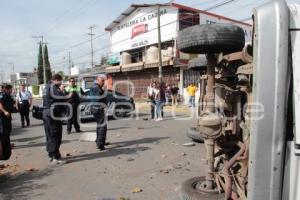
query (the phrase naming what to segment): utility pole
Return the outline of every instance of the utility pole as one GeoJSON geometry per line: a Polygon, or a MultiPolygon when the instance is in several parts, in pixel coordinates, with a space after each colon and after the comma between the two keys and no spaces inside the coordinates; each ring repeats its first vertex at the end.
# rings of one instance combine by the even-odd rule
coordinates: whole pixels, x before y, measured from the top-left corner
{"type": "Polygon", "coordinates": [[[159,75],[158,73],[159,82],[162,83],[162,61],[161,46],[161,32],[160,17],[160,6],[158,3],[158,10],[157,8],[158,15],[157,20],[158,20],[157,22],[158,26],[157,30],[158,28],[158,44],[159,60],[159,75]]]}
{"type": "MultiPolygon", "coordinates": [[[[8,63],[8,64],[12,65],[12,69],[10,77],[11,82],[12,84],[12,79],[11,81],[12,77],[15,77],[15,69],[13,61],[12,63],[8,63]]],[[[13,82],[13,86],[15,87],[15,79],[13,82]]]]}
{"type": "Polygon", "coordinates": [[[71,59],[71,53],[69,50],[68,54],[68,58],[69,68],[69,75],[71,78],[71,70],[72,66],[71,59]]]}
{"type": "Polygon", "coordinates": [[[7,63],[11,65],[12,65],[12,74],[15,74],[15,70],[14,63],[7,63]]]}
{"type": "Polygon", "coordinates": [[[4,74],[4,72],[1,68],[0,72],[1,84],[3,84],[4,74]]]}
{"type": "Polygon", "coordinates": [[[91,42],[91,66],[93,69],[94,65],[94,57],[93,42],[93,36],[96,34],[93,34],[93,29],[97,26],[93,25],[88,28],[89,30],[90,28],[90,33],[87,34],[90,35],[91,39],[90,38],[91,42]]]}
{"type": "Polygon", "coordinates": [[[48,84],[47,83],[46,80],[46,69],[45,64],[44,45],[45,44],[44,41],[44,37],[42,36],[32,36],[32,38],[34,38],[41,39],[42,47],[42,53],[43,67],[43,73],[44,85],[48,84]]]}

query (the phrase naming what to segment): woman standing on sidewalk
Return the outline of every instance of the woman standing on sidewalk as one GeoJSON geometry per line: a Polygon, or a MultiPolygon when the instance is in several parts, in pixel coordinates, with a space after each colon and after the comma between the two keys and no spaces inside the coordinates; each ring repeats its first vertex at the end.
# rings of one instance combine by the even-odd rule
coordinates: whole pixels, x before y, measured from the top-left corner
{"type": "Polygon", "coordinates": [[[165,103],[166,99],[165,92],[165,85],[164,83],[160,83],[156,91],[155,96],[155,100],[156,108],[155,106],[156,116],[156,121],[162,121],[163,119],[163,107],[165,103]]]}

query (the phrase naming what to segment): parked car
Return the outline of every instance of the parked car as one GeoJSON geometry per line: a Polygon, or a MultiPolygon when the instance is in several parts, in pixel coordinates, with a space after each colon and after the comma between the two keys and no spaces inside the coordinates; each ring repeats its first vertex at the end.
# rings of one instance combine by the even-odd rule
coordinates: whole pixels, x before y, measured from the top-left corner
{"type": "MultiPolygon", "coordinates": [[[[116,91],[108,90],[107,97],[108,103],[107,116],[109,117],[118,118],[125,117],[131,113],[135,110],[135,105],[134,101],[132,97],[129,97],[116,91]]],[[[93,119],[93,115],[91,113],[91,105],[89,97],[89,92],[87,91],[85,97],[81,99],[81,102],[79,106],[80,112],[79,111],[80,120],[86,120],[93,119]]],[[[32,114],[33,118],[37,119],[42,120],[43,116],[42,118],[43,106],[41,105],[34,105],[32,109],[32,114]]]]}

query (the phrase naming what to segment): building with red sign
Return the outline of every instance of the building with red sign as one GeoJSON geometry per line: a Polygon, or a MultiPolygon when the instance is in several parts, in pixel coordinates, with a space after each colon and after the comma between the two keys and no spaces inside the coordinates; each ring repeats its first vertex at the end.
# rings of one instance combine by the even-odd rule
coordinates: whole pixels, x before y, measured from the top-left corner
{"type": "MultiPolygon", "coordinates": [[[[159,53],[157,48],[158,40],[158,4],[133,4],[122,13],[112,22],[106,27],[106,31],[110,31],[110,38],[111,46],[109,60],[110,65],[106,67],[106,72],[112,79],[115,89],[123,93],[136,96],[134,98],[147,98],[147,88],[151,81],[158,80],[159,53]]],[[[180,89],[181,95],[184,95],[184,89],[190,83],[198,83],[200,78],[198,72],[192,72],[187,69],[187,61],[198,56],[196,55],[184,54],[178,51],[176,47],[176,40],[179,31],[187,27],[200,24],[217,23],[234,23],[242,27],[245,31],[246,40],[250,40],[252,28],[250,24],[245,23],[207,12],[174,3],[160,4],[160,20],[162,48],[161,52],[162,56],[162,61],[163,81],[171,85],[176,84],[180,89]]]]}

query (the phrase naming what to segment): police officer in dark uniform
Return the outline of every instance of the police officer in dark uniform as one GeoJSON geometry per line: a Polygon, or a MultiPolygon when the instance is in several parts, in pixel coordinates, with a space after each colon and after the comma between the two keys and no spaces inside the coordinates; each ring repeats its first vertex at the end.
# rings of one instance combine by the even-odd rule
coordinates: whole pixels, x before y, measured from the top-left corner
{"type": "Polygon", "coordinates": [[[97,123],[97,135],[96,142],[97,148],[101,151],[105,150],[106,139],[107,131],[107,123],[105,110],[107,106],[107,90],[104,88],[106,77],[105,75],[98,75],[96,79],[96,83],[94,87],[90,90],[91,96],[90,94],[93,103],[95,103],[91,105],[91,111],[97,123]]]}
{"type": "Polygon", "coordinates": [[[65,101],[63,93],[60,91],[59,87],[62,83],[62,78],[58,73],[52,76],[52,81],[47,84],[44,90],[43,101],[43,115],[44,125],[46,137],[47,146],[46,146],[50,162],[53,164],[64,164],[67,162],[61,158],[60,147],[62,140],[62,123],[61,119],[57,119],[62,117],[62,113],[63,113],[61,105],[55,105],[55,103],[60,103],[65,101]]]}
{"type": "Polygon", "coordinates": [[[74,125],[74,127],[77,133],[82,132],[80,129],[80,126],[78,122],[78,107],[80,103],[80,95],[84,95],[82,89],[75,84],[75,80],[74,78],[70,78],[69,81],[70,85],[67,89],[66,92],[71,96],[69,100],[67,101],[71,104],[72,108],[72,115],[67,124],[67,134],[70,134],[72,129],[72,125],[74,125]]]}
{"type": "Polygon", "coordinates": [[[0,159],[3,160],[7,160],[9,159],[11,155],[11,151],[10,136],[12,128],[11,119],[12,121],[11,114],[13,111],[15,102],[11,95],[12,91],[12,86],[10,85],[6,85],[2,94],[0,101],[0,114],[1,126],[0,135],[1,147],[2,151],[0,159]]]}

